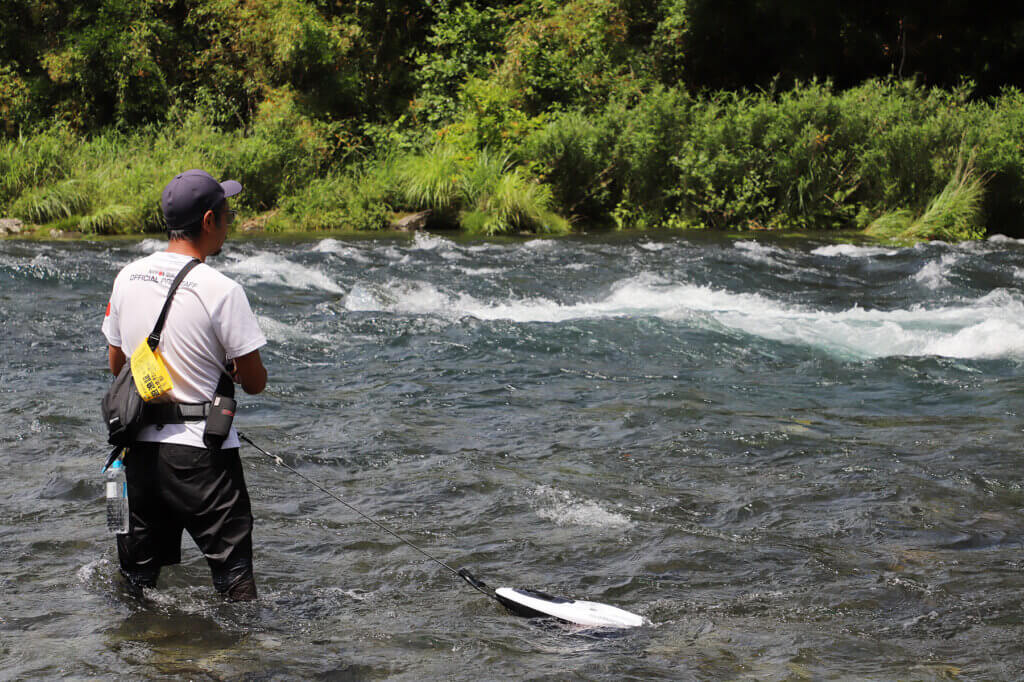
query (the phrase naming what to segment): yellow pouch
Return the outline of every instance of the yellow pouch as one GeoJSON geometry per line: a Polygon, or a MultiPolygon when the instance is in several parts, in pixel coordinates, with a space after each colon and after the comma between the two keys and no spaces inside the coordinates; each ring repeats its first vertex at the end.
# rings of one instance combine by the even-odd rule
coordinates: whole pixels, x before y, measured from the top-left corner
{"type": "Polygon", "coordinates": [[[150,349],[147,339],[143,339],[142,343],[135,349],[130,358],[131,368],[136,387],[144,401],[150,401],[166,393],[173,387],[171,379],[158,349],[154,351],[150,349]]]}

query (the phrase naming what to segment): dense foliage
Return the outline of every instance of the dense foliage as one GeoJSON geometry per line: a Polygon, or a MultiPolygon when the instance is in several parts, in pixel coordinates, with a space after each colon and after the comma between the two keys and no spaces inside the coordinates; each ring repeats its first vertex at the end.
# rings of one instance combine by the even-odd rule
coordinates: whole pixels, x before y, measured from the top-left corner
{"type": "Polygon", "coordinates": [[[244,182],[241,208],[269,229],[380,228],[397,212],[432,209],[432,222],[490,234],[514,231],[565,232],[571,222],[629,227],[842,228],[902,224],[908,237],[937,236],[920,225],[959,224],[946,238],[1023,229],[1022,98],[1024,9],[1005,11],[996,19],[978,15],[967,3],[898,1],[884,6],[754,0],[527,0],[521,2],[370,0],[113,0],[73,3],[62,0],[6,0],[0,6],[0,213],[35,223],[99,233],[161,229],[155,198],[171,174],[197,165],[244,182]],[[955,207],[968,212],[952,222],[934,219],[955,207]]]}

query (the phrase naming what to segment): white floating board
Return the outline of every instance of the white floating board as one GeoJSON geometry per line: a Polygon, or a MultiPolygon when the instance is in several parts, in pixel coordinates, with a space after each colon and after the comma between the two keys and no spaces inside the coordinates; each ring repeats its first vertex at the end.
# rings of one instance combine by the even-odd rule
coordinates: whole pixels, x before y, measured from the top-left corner
{"type": "Polygon", "coordinates": [[[522,615],[548,616],[572,623],[587,626],[625,628],[642,626],[645,622],[641,616],[609,605],[587,601],[565,599],[530,590],[507,587],[503,587],[495,589],[495,594],[506,607],[519,612],[536,612],[532,614],[525,613],[522,615]]]}

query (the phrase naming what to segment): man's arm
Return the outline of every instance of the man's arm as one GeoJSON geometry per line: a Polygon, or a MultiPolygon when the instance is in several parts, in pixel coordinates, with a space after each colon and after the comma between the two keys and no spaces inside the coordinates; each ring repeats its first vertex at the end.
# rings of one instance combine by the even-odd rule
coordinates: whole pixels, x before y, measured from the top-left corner
{"type": "Polygon", "coordinates": [[[246,393],[257,394],[264,390],[267,380],[267,373],[260,356],[259,350],[255,350],[247,354],[234,359],[234,370],[231,377],[242,386],[246,393]]]}
{"type": "Polygon", "coordinates": [[[108,345],[108,357],[109,367],[111,371],[115,376],[118,375],[126,362],[126,357],[121,348],[112,345],[108,345]]]}

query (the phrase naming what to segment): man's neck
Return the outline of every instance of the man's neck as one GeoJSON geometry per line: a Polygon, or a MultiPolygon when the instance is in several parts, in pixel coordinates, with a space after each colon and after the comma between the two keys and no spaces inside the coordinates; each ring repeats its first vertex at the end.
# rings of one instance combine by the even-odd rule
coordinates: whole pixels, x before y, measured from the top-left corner
{"type": "Polygon", "coordinates": [[[199,260],[204,263],[206,255],[202,252],[197,244],[188,239],[175,239],[169,241],[166,252],[185,255],[199,260]]]}

